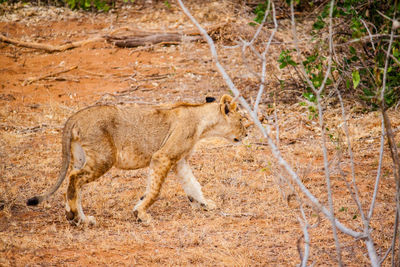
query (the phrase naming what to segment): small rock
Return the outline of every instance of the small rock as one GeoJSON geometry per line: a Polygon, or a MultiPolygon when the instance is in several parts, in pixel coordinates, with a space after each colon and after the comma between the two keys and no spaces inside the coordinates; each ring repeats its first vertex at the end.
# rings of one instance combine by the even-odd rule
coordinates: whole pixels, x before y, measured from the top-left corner
{"type": "Polygon", "coordinates": [[[37,109],[41,106],[38,104],[31,104],[28,106],[32,109],[37,109]]]}

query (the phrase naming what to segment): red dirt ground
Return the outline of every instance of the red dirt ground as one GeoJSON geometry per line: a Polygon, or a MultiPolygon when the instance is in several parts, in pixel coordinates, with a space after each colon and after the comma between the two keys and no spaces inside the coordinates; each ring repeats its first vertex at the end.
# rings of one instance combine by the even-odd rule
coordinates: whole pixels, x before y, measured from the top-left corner
{"type": "MultiPolygon", "coordinates": [[[[206,43],[185,41],[178,45],[159,45],[135,48],[119,48],[105,42],[96,42],[63,52],[52,53],[0,43],[0,177],[0,266],[50,266],[55,265],[82,266],[161,265],[252,266],[294,266],[300,262],[297,243],[303,244],[302,233],[299,223],[298,202],[291,200],[294,195],[285,179],[286,175],[275,162],[256,129],[251,129],[248,140],[236,147],[222,140],[211,140],[200,143],[190,162],[206,196],[214,200],[219,207],[214,211],[204,211],[191,208],[183,191],[172,173],[168,177],[159,200],[149,209],[154,221],[149,227],[133,221],[132,208],[144,189],[147,170],[129,171],[112,170],[99,180],[88,185],[84,190],[83,203],[85,213],[96,217],[97,225],[93,227],[75,227],[68,224],[64,216],[63,201],[66,183],[49,201],[37,207],[26,207],[26,199],[48,188],[54,181],[58,173],[61,148],[61,130],[66,119],[81,108],[101,102],[163,103],[180,101],[203,102],[206,95],[220,96],[228,91],[212,62],[206,43]],[[24,85],[25,81],[75,66],[74,70],[24,85]]],[[[96,14],[73,12],[66,9],[23,7],[7,10],[0,21],[0,32],[15,39],[53,44],[61,44],[107,34],[121,27],[152,29],[166,29],[191,28],[175,4],[169,9],[162,3],[151,5],[132,5],[107,14],[96,14]]],[[[319,130],[315,121],[309,120],[307,111],[298,104],[282,104],[277,107],[280,120],[280,139],[282,152],[300,176],[305,184],[323,203],[327,203],[321,151],[319,147],[319,130]]],[[[354,114],[350,118],[350,128],[355,154],[357,179],[365,211],[369,205],[376,175],[380,132],[380,117],[378,113],[354,114]]],[[[335,209],[338,219],[359,232],[362,223],[337,166],[339,141],[344,138],[340,126],[340,110],[332,106],[326,116],[331,135],[330,152],[335,209]]],[[[390,245],[394,214],[394,183],[391,171],[391,160],[386,152],[383,167],[383,175],[372,225],[374,241],[383,254],[390,245]]],[[[310,262],[320,266],[335,265],[335,250],[329,222],[314,211],[305,200],[305,211],[311,223],[319,223],[310,230],[311,248],[310,262]]],[[[228,42],[224,37],[235,34],[227,30],[217,43],[221,60],[248,99],[256,96],[255,81],[241,64],[240,49],[222,49],[228,42]]],[[[217,2],[208,1],[201,4],[192,3],[190,6],[202,24],[221,22],[228,15],[237,17],[233,24],[251,20],[251,14],[238,4],[225,1],[217,2]]],[[[339,233],[344,263],[348,266],[363,266],[369,264],[364,243],[339,233]]],[[[275,77],[285,77],[286,73],[279,73],[275,63],[282,46],[271,47],[268,90],[272,91],[278,88],[275,77]]],[[[347,153],[343,152],[341,168],[349,179],[350,166],[347,153]]],[[[271,102],[267,91],[261,110],[267,115],[271,102]]],[[[400,119],[396,111],[390,111],[394,129],[400,126],[400,119]]],[[[283,27],[277,38],[285,41],[287,21],[281,20],[283,27]]]]}

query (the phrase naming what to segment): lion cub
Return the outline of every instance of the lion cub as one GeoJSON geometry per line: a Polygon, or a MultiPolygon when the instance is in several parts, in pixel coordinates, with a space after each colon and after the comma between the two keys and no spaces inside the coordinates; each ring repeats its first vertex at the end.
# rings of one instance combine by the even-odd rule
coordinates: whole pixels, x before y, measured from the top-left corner
{"type": "Polygon", "coordinates": [[[246,135],[242,120],[242,115],[238,112],[237,105],[229,95],[223,95],[218,103],[212,98],[207,98],[207,103],[201,104],[195,104],[181,103],[172,105],[154,106],[141,106],[137,105],[121,106],[102,105],[89,107],[74,114],[67,121],[64,127],[62,139],[62,165],[58,180],[49,191],[45,194],[31,198],[27,201],[27,205],[37,205],[57,191],[69,171],[69,183],[66,194],[66,217],[73,224],[87,223],[94,224],[96,220],[91,216],[85,217],[82,209],[80,194],[83,185],[97,179],[109,170],[112,166],[128,170],[150,167],[146,191],[134,208],[134,215],[138,221],[148,222],[152,219],[146,211],[154,202],[158,196],[162,185],[170,169],[175,171],[190,201],[195,201],[202,206],[209,209],[215,208],[215,204],[211,201],[204,198],[200,185],[193,174],[187,160],[194,146],[199,140],[209,137],[222,137],[237,143],[246,135]]]}

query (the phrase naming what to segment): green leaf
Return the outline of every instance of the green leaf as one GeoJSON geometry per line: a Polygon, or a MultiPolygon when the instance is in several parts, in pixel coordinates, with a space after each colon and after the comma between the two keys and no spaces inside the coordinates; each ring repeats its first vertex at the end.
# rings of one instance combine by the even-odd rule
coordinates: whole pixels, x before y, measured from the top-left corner
{"type": "Polygon", "coordinates": [[[164,1],[164,5],[169,9],[171,8],[171,3],[170,5],[169,1],[164,1]]]}
{"type": "Polygon", "coordinates": [[[354,62],[359,61],[359,57],[355,56],[353,56],[353,58],[352,56],[350,60],[354,62]]]}
{"type": "Polygon", "coordinates": [[[268,0],[267,0],[263,2],[265,3],[261,3],[255,8],[254,13],[255,15],[256,13],[256,18],[254,18],[254,21],[258,23],[258,24],[262,24],[261,23],[265,15],[265,12],[268,6],[268,0]]]}
{"type": "Polygon", "coordinates": [[[289,64],[293,66],[297,66],[299,64],[293,61],[293,60],[289,58],[287,62],[289,64]]]}
{"type": "Polygon", "coordinates": [[[76,6],[76,1],[72,0],[68,0],[67,2],[69,7],[70,7],[71,10],[74,10],[76,6]]]}
{"type": "MultiPolygon", "coordinates": [[[[280,64],[280,69],[284,68],[288,65],[296,66],[299,64],[294,61],[293,60],[290,54],[293,51],[288,50],[283,50],[279,56],[278,60],[277,60],[280,64]]],[[[296,50],[292,50],[294,51],[296,50]]]]}
{"type": "Polygon", "coordinates": [[[91,2],[90,2],[86,0],[84,3],[84,9],[87,9],[91,7],[91,2]]]}
{"type": "Polygon", "coordinates": [[[359,70],[354,70],[352,73],[353,84],[353,88],[356,89],[360,82],[360,75],[358,71],[359,70]]]}
{"type": "Polygon", "coordinates": [[[351,54],[355,55],[356,53],[356,51],[354,47],[350,46],[349,49],[351,54]]]}
{"type": "Polygon", "coordinates": [[[282,62],[279,66],[280,69],[282,69],[286,67],[287,66],[287,62],[282,62]]]}
{"type": "Polygon", "coordinates": [[[393,48],[393,56],[397,57],[396,58],[400,56],[400,54],[399,49],[393,48]]]}
{"type": "Polygon", "coordinates": [[[303,95],[307,100],[311,102],[316,103],[316,96],[311,92],[307,92],[303,93],[303,95]]]}
{"type": "Polygon", "coordinates": [[[313,25],[313,29],[316,30],[320,30],[326,26],[324,25],[326,25],[321,16],[318,16],[317,20],[313,25]]]}

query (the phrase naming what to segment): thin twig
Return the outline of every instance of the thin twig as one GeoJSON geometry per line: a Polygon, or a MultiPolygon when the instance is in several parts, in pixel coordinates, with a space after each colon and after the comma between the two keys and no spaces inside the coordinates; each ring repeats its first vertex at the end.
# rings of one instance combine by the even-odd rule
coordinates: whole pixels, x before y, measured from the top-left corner
{"type": "Polygon", "coordinates": [[[395,21],[394,17],[393,19],[380,12],[379,10],[376,10],[377,12],[378,13],[385,18],[393,22],[395,21]]]}
{"type": "Polygon", "coordinates": [[[275,7],[273,2],[271,2],[272,4],[272,16],[274,23],[274,30],[273,30],[267,43],[263,53],[261,55],[262,61],[261,80],[259,89],[254,106],[253,108],[255,113],[257,113],[259,104],[261,100],[262,95],[264,91],[265,84],[266,68],[266,55],[268,51],[274,36],[277,31],[278,27],[278,26],[276,18],[275,7]]]}
{"type": "MultiPolygon", "coordinates": [[[[389,254],[393,249],[393,242],[390,247],[389,247],[384,255],[381,259],[379,263],[381,266],[382,264],[386,259],[389,254]]],[[[398,220],[398,214],[396,214],[395,222],[396,221],[398,220]]],[[[393,264],[391,265],[394,266],[393,264]]],[[[393,263],[393,261],[391,262],[393,263]]]]}
{"type": "Polygon", "coordinates": [[[280,146],[280,131],[278,117],[277,112],[276,97],[276,93],[274,93],[274,122],[276,133],[276,144],[279,149],[280,146]]]}
{"type": "MultiPolygon", "coordinates": [[[[373,34],[375,35],[361,37],[359,38],[353,39],[347,42],[339,44],[336,44],[334,45],[338,47],[343,46],[348,46],[349,44],[358,42],[363,41],[368,41],[372,39],[370,38],[376,38],[376,40],[379,40],[379,38],[386,37],[390,37],[390,35],[386,34],[373,34]]],[[[396,38],[400,38],[400,35],[395,35],[392,37],[396,38]]]]}
{"type": "Polygon", "coordinates": [[[70,68],[55,72],[49,73],[45,75],[39,77],[33,78],[32,77],[25,80],[22,84],[24,86],[28,85],[41,80],[46,79],[50,77],[53,77],[60,74],[68,72],[74,70],[78,68],[78,66],[72,66],[74,67],[70,67],[70,68]]]}
{"type": "MultiPolygon", "coordinates": [[[[335,242],[337,261],[339,266],[343,265],[342,261],[340,245],[339,240],[337,234],[337,230],[335,222],[332,194],[332,190],[330,176],[328,155],[326,146],[325,133],[325,126],[323,116],[324,116],[323,111],[321,104],[321,93],[325,86],[326,82],[331,70],[333,49],[332,40],[332,17],[334,4],[334,0],[330,2],[329,29],[329,52],[328,67],[321,85],[318,89],[313,85],[306,72],[304,64],[300,61],[300,68],[304,75],[308,84],[313,91],[316,95],[318,111],[318,115],[319,123],[321,130],[321,141],[324,163],[324,170],[325,174],[326,184],[328,195],[328,202],[330,213],[329,219],[332,225],[332,229],[333,235],[335,242]]],[[[301,54],[297,40],[297,34],[294,15],[294,5],[292,0],[290,5],[291,13],[291,17],[292,31],[298,57],[300,59],[301,59],[301,54]]]]}
{"type": "Polygon", "coordinates": [[[303,219],[298,218],[299,221],[302,227],[304,239],[304,254],[302,258],[301,259],[301,267],[306,267],[307,265],[308,260],[310,251],[310,239],[308,231],[309,225],[303,209],[302,205],[300,205],[300,209],[303,219]]]}
{"type": "Polygon", "coordinates": [[[261,77],[251,68],[245,55],[245,54],[247,47],[251,47],[252,51],[260,58],[261,58],[258,52],[254,49],[253,44],[258,37],[263,27],[270,10],[270,8],[271,2],[268,2],[268,6],[266,10],[262,21],[257,28],[256,32],[250,42],[249,42],[242,40],[241,40],[243,44],[242,47],[242,59],[244,63],[252,74],[258,78],[261,79],[261,77]]]}
{"type": "MultiPolygon", "coordinates": [[[[352,179],[352,185],[354,192],[354,200],[357,206],[363,222],[365,226],[369,224],[366,219],[365,216],[360,199],[359,195],[360,195],[356,181],[355,174],[354,157],[352,149],[351,141],[348,126],[348,122],[346,113],[341,95],[340,91],[339,90],[337,85],[335,89],[338,96],[341,107],[342,116],[343,124],[343,128],[345,133],[347,145],[347,149],[350,157],[351,175],[352,179]]],[[[340,84],[340,80],[337,84],[338,85],[340,84]]]]}
{"type": "MultiPolygon", "coordinates": [[[[389,55],[400,68],[400,61],[390,53],[389,54],[389,55]]],[[[383,51],[387,54],[389,52],[385,51],[383,51]]]]}
{"type": "Polygon", "coordinates": [[[379,183],[381,165],[382,161],[383,149],[383,138],[381,144],[381,150],[378,174],[376,179],[374,193],[373,198],[370,209],[370,213],[366,218],[360,200],[358,187],[355,180],[355,175],[354,158],[351,146],[350,136],[349,134],[347,117],[345,111],[342,98],[337,85],[335,88],[340,102],[342,113],[343,120],[344,124],[344,129],[347,140],[348,152],[350,156],[352,179],[353,193],[346,180],[346,184],[348,187],[353,199],[357,206],[362,219],[362,221],[364,228],[364,234],[366,238],[366,243],[370,258],[372,266],[379,266],[379,260],[375,250],[374,245],[373,239],[370,233],[370,221],[374,207],[377,192],[379,183]]]}
{"type": "Polygon", "coordinates": [[[370,42],[374,51],[375,51],[375,48],[372,35],[368,27],[368,26],[364,20],[360,19],[362,22],[367,31],[370,38],[370,42]]]}
{"type": "Polygon", "coordinates": [[[373,215],[376,199],[378,191],[381,174],[383,158],[384,148],[384,141],[385,131],[383,117],[382,118],[382,128],[380,144],[379,155],[379,160],[377,172],[377,176],[376,176],[374,189],[373,196],[371,202],[370,208],[367,219],[370,221],[373,215]]]}

